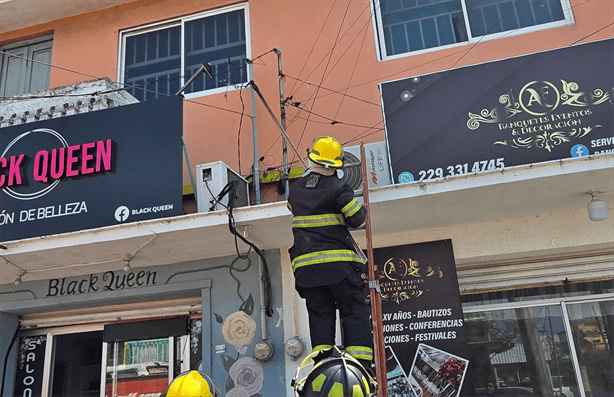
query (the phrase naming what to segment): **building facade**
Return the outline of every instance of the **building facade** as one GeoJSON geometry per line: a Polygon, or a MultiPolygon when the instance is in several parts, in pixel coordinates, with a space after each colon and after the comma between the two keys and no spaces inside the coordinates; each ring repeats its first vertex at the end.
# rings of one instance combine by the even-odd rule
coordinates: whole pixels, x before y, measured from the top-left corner
{"type": "MultiPolygon", "coordinates": [[[[2,396],[158,395],[179,372],[198,367],[210,374],[227,396],[288,396],[294,370],[310,348],[305,306],[295,293],[288,249],[291,244],[291,216],[284,201],[288,186],[301,172],[305,150],[317,135],[334,135],[348,148],[364,142],[379,145],[372,153],[370,207],[375,249],[444,240],[452,242],[469,354],[470,379],[474,395],[612,396],[614,317],[614,228],[612,213],[614,190],[613,92],[614,2],[591,0],[502,0],[206,1],[48,1],[35,7],[27,0],[0,2],[0,141],[3,150],[0,231],[2,245],[0,271],[0,357],[6,357],[2,396]],[[21,199],[22,207],[10,207],[18,184],[19,155],[12,157],[13,139],[36,127],[64,126],[83,119],[80,162],[86,155],[95,127],[112,126],[115,160],[97,174],[86,161],[74,176],[58,173],[59,185],[72,186],[73,192],[94,191],[73,208],[74,218],[60,217],[52,205],[21,199]],[[229,178],[239,180],[246,178],[250,198],[231,212],[210,202],[229,178]],[[106,202],[112,211],[92,226],[78,221],[106,202]],[[179,131],[172,140],[149,151],[158,130],[179,131]],[[587,204],[594,199],[608,218],[591,221],[587,204]],[[151,204],[124,204],[166,194],[174,199],[151,204]],[[234,231],[259,248],[261,255],[230,232],[234,231]],[[180,104],[168,98],[183,89],[180,104]],[[221,167],[224,178],[212,176],[221,167]],[[282,139],[281,125],[291,140],[282,139]]],[[[424,354],[420,374],[404,369],[411,392],[399,386],[388,395],[441,395],[432,379],[438,367],[424,354]]],[[[59,198],[64,214],[76,199],[59,198]]],[[[365,247],[365,230],[352,232],[365,247]]],[[[347,169],[343,178],[354,179],[357,169],[347,169]]]]}

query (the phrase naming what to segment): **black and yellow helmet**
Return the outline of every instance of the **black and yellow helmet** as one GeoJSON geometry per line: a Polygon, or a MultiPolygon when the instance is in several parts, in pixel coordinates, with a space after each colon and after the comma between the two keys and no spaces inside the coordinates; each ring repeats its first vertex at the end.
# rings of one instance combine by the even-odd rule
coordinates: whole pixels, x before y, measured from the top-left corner
{"type": "Polygon", "coordinates": [[[162,397],[221,397],[221,393],[219,388],[211,378],[206,374],[197,370],[192,370],[180,374],[175,378],[161,396],[162,397]]]}
{"type": "MultiPolygon", "coordinates": [[[[313,367],[306,377],[299,380],[295,378],[293,382],[296,396],[301,397],[372,397],[376,396],[377,384],[363,366],[355,359],[345,352],[339,352],[335,347],[329,356],[318,360],[317,355],[310,358],[314,361],[313,367]]],[[[309,356],[306,361],[310,359],[309,356]]]]}

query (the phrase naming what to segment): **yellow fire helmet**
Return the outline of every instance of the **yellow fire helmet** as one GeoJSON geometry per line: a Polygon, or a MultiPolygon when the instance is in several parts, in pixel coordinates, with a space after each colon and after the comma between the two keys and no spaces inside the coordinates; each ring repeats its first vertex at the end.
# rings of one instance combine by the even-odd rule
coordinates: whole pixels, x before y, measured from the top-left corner
{"type": "Polygon", "coordinates": [[[315,163],[328,167],[340,168],[343,164],[344,156],[343,146],[335,138],[328,136],[319,136],[312,143],[312,149],[308,154],[309,159],[315,163]]]}
{"type": "Polygon", "coordinates": [[[175,378],[161,396],[162,397],[221,397],[221,393],[219,388],[211,378],[206,374],[200,371],[192,370],[180,374],[175,378]]]}

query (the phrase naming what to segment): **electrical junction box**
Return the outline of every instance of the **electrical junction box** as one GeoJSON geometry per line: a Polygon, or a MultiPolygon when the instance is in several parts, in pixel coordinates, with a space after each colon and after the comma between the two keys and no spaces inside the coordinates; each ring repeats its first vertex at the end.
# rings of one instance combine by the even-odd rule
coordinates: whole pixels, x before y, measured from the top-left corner
{"type": "Polygon", "coordinates": [[[198,212],[207,212],[221,210],[225,210],[228,204],[228,194],[218,203],[213,206],[214,201],[218,195],[229,182],[234,181],[238,181],[235,193],[235,208],[240,207],[249,206],[249,185],[247,181],[221,161],[197,165],[195,178],[197,206],[198,212]]]}
{"type": "MultiPolygon", "coordinates": [[[[370,189],[383,186],[392,185],[392,177],[386,141],[364,144],[365,150],[366,164],[368,188],[370,189]]],[[[354,189],[356,195],[362,195],[362,175],[360,145],[343,148],[345,157],[344,166],[338,172],[339,177],[354,189]]]]}

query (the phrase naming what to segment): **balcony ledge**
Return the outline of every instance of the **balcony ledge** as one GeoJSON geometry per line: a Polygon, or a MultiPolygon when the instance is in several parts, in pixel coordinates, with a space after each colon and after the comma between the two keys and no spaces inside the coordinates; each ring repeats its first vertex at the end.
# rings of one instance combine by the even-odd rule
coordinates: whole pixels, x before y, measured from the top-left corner
{"type": "MultiPolygon", "coordinates": [[[[614,196],[614,153],[581,158],[560,160],[420,183],[403,184],[373,189],[370,194],[373,235],[383,235],[422,229],[442,227],[500,219],[523,217],[585,208],[590,199],[588,193],[594,192],[611,210],[614,196]]],[[[24,281],[81,275],[123,268],[125,255],[133,255],[132,268],[199,260],[235,254],[235,240],[229,230],[227,213],[223,210],[210,213],[200,213],[21,240],[2,242],[8,249],[0,253],[5,262],[0,268],[0,285],[12,283],[15,278],[14,270],[18,267],[27,271],[24,281]]],[[[284,201],[256,206],[239,208],[233,211],[238,230],[261,249],[284,249],[292,244],[291,217],[284,201]]],[[[353,232],[359,241],[364,240],[364,229],[353,232]]],[[[246,251],[248,247],[239,241],[240,249],[246,251]]]]}

